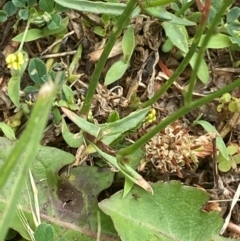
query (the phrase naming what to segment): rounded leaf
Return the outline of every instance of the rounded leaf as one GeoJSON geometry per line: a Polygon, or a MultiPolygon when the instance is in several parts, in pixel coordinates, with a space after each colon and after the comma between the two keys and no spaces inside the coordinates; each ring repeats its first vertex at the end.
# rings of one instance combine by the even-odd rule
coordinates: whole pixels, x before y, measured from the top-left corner
{"type": "Polygon", "coordinates": [[[54,1],[44,0],[40,0],[39,3],[39,7],[44,11],[49,12],[49,13],[53,11],[54,3],[54,1]]]}
{"type": "Polygon", "coordinates": [[[129,66],[130,65],[121,61],[118,61],[116,62],[111,66],[106,75],[104,85],[109,85],[111,84],[122,77],[129,66]]]}
{"type": "Polygon", "coordinates": [[[54,230],[52,226],[53,225],[47,224],[43,222],[43,223],[40,224],[36,229],[34,233],[35,240],[38,241],[54,241],[54,230]]]}
{"type": "Polygon", "coordinates": [[[0,22],[3,22],[7,20],[7,15],[5,11],[0,10],[0,22]]]}
{"type": "Polygon", "coordinates": [[[45,63],[40,59],[38,58],[35,58],[31,59],[29,64],[28,71],[29,74],[32,80],[39,86],[40,86],[45,82],[42,79],[43,76],[46,75],[47,71],[45,63]]]}
{"type": "Polygon", "coordinates": [[[12,128],[5,123],[3,122],[1,123],[0,121],[0,128],[4,134],[9,140],[13,141],[17,140],[15,136],[15,134],[12,128]]]}
{"type": "Polygon", "coordinates": [[[234,145],[231,145],[227,147],[228,153],[229,155],[233,155],[237,153],[238,149],[238,147],[234,145]]]}
{"type": "Polygon", "coordinates": [[[12,16],[17,12],[17,8],[13,3],[12,1],[8,1],[3,7],[3,9],[7,14],[8,16],[12,16]]]}
{"type": "Polygon", "coordinates": [[[225,93],[220,99],[220,102],[223,103],[229,103],[231,100],[231,95],[229,93],[225,93]]]}
{"type": "Polygon", "coordinates": [[[125,33],[124,33],[122,41],[122,46],[124,57],[124,62],[127,63],[129,62],[132,55],[133,51],[135,47],[135,39],[134,32],[134,28],[131,24],[131,26],[129,26],[125,33]]]}
{"type": "Polygon", "coordinates": [[[240,164],[240,154],[237,154],[233,156],[232,159],[236,164],[240,164]]]}
{"type": "Polygon", "coordinates": [[[228,23],[233,22],[238,19],[238,18],[240,15],[240,11],[239,7],[234,7],[232,8],[231,8],[227,15],[227,21],[228,23]]]}
{"type": "Polygon", "coordinates": [[[52,19],[50,21],[47,26],[49,30],[51,30],[58,29],[61,23],[62,18],[61,17],[59,14],[53,14],[51,15],[52,19]]]}
{"type": "Polygon", "coordinates": [[[188,35],[185,26],[176,24],[174,24],[167,22],[163,22],[162,25],[164,29],[167,36],[175,46],[185,53],[189,52],[188,51],[188,35]]]}
{"type": "Polygon", "coordinates": [[[29,13],[27,9],[20,9],[18,14],[19,14],[20,19],[27,20],[29,17],[29,13]]]}
{"type": "Polygon", "coordinates": [[[231,169],[232,165],[231,166],[231,161],[223,161],[219,163],[218,166],[219,170],[223,172],[227,172],[231,169]]]}
{"type": "Polygon", "coordinates": [[[234,101],[233,101],[229,103],[228,108],[231,112],[237,112],[237,103],[234,101]]]}
{"type": "Polygon", "coordinates": [[[15,76],[17,77],[11,77],[8,83],[8,94],[11,100],[17,108],[19,106],[20,98],[19,94],[20,90],[20,83],[21,77],[19,76],[15,76]]]}
{"type": "Polygon", "coordinates": [[[173,45],[170,39],[167,39],[164,43],[162,47],[162,51],[165,53],[167,53],[171,51],[173,47],[173,45]]]}

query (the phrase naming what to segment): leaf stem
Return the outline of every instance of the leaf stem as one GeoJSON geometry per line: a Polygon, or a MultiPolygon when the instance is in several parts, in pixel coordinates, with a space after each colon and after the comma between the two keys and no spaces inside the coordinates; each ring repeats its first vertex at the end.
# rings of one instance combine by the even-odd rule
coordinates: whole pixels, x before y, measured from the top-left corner
{"type": "Polygon", "coordinates": [[[29,18],[27,22],[27,24],[22,38],[18,51],[22,51],[23,45],[25,41],[28,30],[31,22],[31,18],[29,18]]]}
{"type": "MultiPolygon", "coordinates": [[[[203,27],[204,26],[200,25],[193,40],[191,47],[185,57],[181,63],[170,78],[167,81],[155,94],[152,98],[145,102],[140,105],[143,108],[150,106],[156,102],[168,89],[176,79],[177,79],[187,66],[189,62],[194,54],[198,46],[200,39],[202,35],[203,27]]],[[[226,0],[224,4],[219,11],[220,12],[222,13],[223,12],[226,10],[226,6],[229,6],[231,1],[232,2],[234,1],[232,0],[226,0]]],[[[216,20],[217,23],[216,17],[217,18],[219,19],[219,15],[217,14],[214,19],[213,21],[214,25],[216,20]]],[[[205,17],[204,12],[203,14],[204,16],[202,17],[205,17]]]]}
{"type": "Polygon", "coordinates": [[[109,38],[109,39],[98,62],[92,76],[87,93],[81,112],[82,114],[87,116],[90,109],[92,100],[95,93],[96,88],[106,62],[111,50],[120,34],[121,34],[123,29],[127,24],[129,20],[129,18],[135,7],[138,2],[138,0],[130,0],[121,16],[120,16],[118,21],[113,29],[113,31],[109,38]]]}
{"type": "MultiPolygon", "coordinates": [[[[188,90],[185,96],[185,105],[189,105],[192,100],[192,95],[196,82],[197,73],[203,57],[207,44],[213,33],[216,26],[221,18],[222,14],[224,14],[227,8],[231,5],[232,1],[233,0],[226,0],[221,8],[217,13],[211,24],[210,28],[208,30],[201,46],[201,47],[198,52],[198,56],[192,72],[190,77],[188,90]]],[[[210,5],[208,2],[211,0],[207,0],[205,4],[206,10],[204,10],[202,11],[206,13],[204,15],[203,13],[203,18],[201,22],[204,26],[201,26],[202,29],[205,25],[209,14],[210,9],[210,5]]]]}

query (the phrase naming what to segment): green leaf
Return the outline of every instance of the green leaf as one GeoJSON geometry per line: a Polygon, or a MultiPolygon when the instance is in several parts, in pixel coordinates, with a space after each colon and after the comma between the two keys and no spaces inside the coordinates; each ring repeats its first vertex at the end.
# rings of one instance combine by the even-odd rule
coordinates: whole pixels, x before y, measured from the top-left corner
{"type": "Polygon", "coordinates": [[[240,154],[237,154],[233,156],[232,159],[236,164],[240,164],[240,154]]]}
{"type": "Polygon", "coordinates": [[[67,26],[69,22],[69,17],[64,17],[66,18],[62,19],[61,23],[59,27],[59,28],[51,30],[47,27],[43,29],[43,33],[44,37],[51,35],[57,34],[63,32],[65,33],[67,28],[67,26]]]}
{"type": "Polygon", "coordinates": [[[228,160],[219,162],[218,167],[220,171],[224,172],[228,172],[231,168],[231,161],[226,161],[228,160]]]}
{"type": "Polygon", "coordinates": [[[144,109],[133,112],[129,115],[124,118],[114,122],[110,123],[106,123],[99,126],[97,126],[87,121],[66,108],[62,107],[62,110],[70,120],[72,120],[79,128],[92,135],[95,137],[99,137],[99,135],[102,135],[102,139],[101,139],[104,144],[108,145],[110,144],[119,137],[125,132],[130,130],[138,126],[144,119],[147,114],[148,114],[150,107],[144,108],[144,109]]]}
{"type": "MultiPolygon", "coordinates": [[[[120,241],[114,228],[111,219],[98,208],[98,202],[97,198],[102,191],[107,189],[112,184],[114,177],[114,173],[108,168],[100,168],[92,166],[83,166],[72,169],[70,178],[66,177],[67,174],[58,175],[59,171],[62,167],[72,163],[75,157],[69,153],[56,148],[40,146],[35,159],[33,158],[34,165],[32,165],[31,169],[38,192],[38,204],[41,217],[41,221],[52,225],[55,231],[55,240],[58,241],[61,237],[70,241],[77,237],[78,240],[89,241],[96,241],[98,230],[98,222],[97,213],[100,212],[101,228],[101,236],[99,241],[120,241]]],[[[35,206],[32,188],[27,178],[24,188],[21,192],[21,194],[17,200],[21,208],[20,212],[26,219],[31,228],[35,231],[35,227],[33,219],[31,208],[35,206]]],[[[0,214],[5,210],[9,200],[9,195],[12,191],[12,186],[15,180],[15,177],[21,167],[13,172],[7,186],[0,191],[0,214]]],[[[8,139],[0,137],[0,169],[7,160],[7,156],[12,152],[13,144],[8,139]]],[[[32,240],[27,231],[26,227],[21,220],[16,214],[10,226],[14,228],[26,240],[32,240]]]]}
{"type": "Polygon", "coordinates": [[[8,16],[7,15],[5,11],[0,10],[0,22],[5,22],[6,21],[8,16]]]}
{"type": "Polygon", "coordinates": [[[65,98],[68,104],[74,104],[75,102],[74,98],[74,94],[72,90],[68,85],[64,84],[63,87],[62,87],[65,98]]]}
{"type": "Polygon", "coordinates": [[[232,112],[236,113],[240,113],[240,109],[239,104],[240,106],[239,99],[238,101],[236,100],[232,101],[228,104],[228,109],[232,112]]]}
{"type": "MultiPolygon", "coordinates": [[[[224,34],[219,33],[217,34],[212,35],[206,46],[206,48],[219,49],[226,48],[232,45],[232,43],[229,36],[224,34]]],[[[203,35],[201,38],[198,46],[201,47],[203,42],[206,35],[203,35]]],[[[188,41],[191,43],[193,39],[192,39],[188,41]]]]}
{"type": "Polygon", "coordinates": [[[238,147],[234,145],[231,145],[227,147],[228,153],[228,154],[232,156],[233,155],[237,153],[238,149],[238,147]]]}
{"type": "Polygon", "coordinates": [[[50,21],[47,25],[47,27],[50,29],[48,30],[53,30],[58,29],[62,20],[61,16],[58,14],[52,14],[51,17],[52,15],[52,19],[50,21]]]}
{"type": "MultiPolygon", "coordinates": [[[[66,30],[68,23],[69,18],[67,16],[61,23],[59,28],[52,30],[51,30],[46,27],[43,29],[42,30],[38,29],[32,29],[28,30],[26,37],[25,42],[29,42],[32,41],[45,37],[59,33],[66,30]]],[[[21,42],[24,34],[24,32],[20,34],[13,38],[13,41],[21,42]]]]}
{"type": "Polygon", "coordinates": [[[15,13],[16,15],[16,13],[18,9],[13,3],[12,1],[10,1],[6,2],[7,3],[3,6],[3,10],[7,13],[8,16],[13,16],[15,13]]]}
{"type": "Polygon", "coordinates": [[[162,25],[164,29],[167,36],[175,46],[185,53],[189,52],[188,51],[188,37],[187,32],[184,26],[182,25],[174,24],[167,22],[163,22],[162,25]]]}
{"type": "Polygon", "coordinates": [[[225,103],[223,104],[228,103],[230,102],[232,97],[231,96],[229,93],[227,93],[223,94],[223,95],[220,99],[220,103],[225,103]]]}
{"type": "Polygon", "coordinates": [[[124,199],[127,195],[132,189],[134,185],[134,182],[133,182],[129,179],[126,177],[125,180],[123,193],[123,197],[124,199]]]}
{"type": "Polygon", "coordinates": [[[152,193],[152,189],[149,183],[139,174],[130,166],[128,164],[124,164],[124,165],[118,162],[116,157],[108,154],[102,151],[102,150],[92,143],[92,145],[96,150],[104,159],[105,160],[115,167],[121,172],[124,174],[125,178],[127,178],[129,179],[127,185],[127,191],[128,191],[131,184],[130,183],[130,182],[134,183],[138,185],[145,190],[152,193]]]}
{"type": "MultiPolygon", "coordinates": [[[[201,61],[201,62],[198,69],[197,76],[202,82],[202,83],[207,84],[210,78],[209,73],[208,67],[204,59],[204,57],[201,61]]],[[[190,62],[189,62],[193,70],[195,68],[195,64],[197,60],[198,56],[198,53],[194,53],[193,57],[191,58],[190,62]]],[[[184,55],[185,57],[185,54],[184,55]]]]}
{"type": "Polygon", "coordinates": [[[117,80],[121,78],[124,74],[129,66],[129,64],[124,62],[120,60],[120,61],[115,62],[110,68],[107,73],[105,79],[104,85],[109,85],[113,83],[117,80]]]}
{"type": "Polygon", "coordinates": [[[12,0],[12,1],[15,6],[20,8],[25,7],[25,0],[12,0]]]}
{"type": "Polygon", "coordinates": [[[37,3],[37,0],[26,0],[27,4],[28,7],[32,7],[33,5],[37,3]]]}
{"type": "Polygon", "coordinates": [[[120,119],[119,114],[117,111],[114,111],[110,113],[107,120],[108,123],[118,121],[120,119]]]}
{"type": "Polygon", "coordinates": [[[105,29],[104,29],[99,26],[95,26],[93,32],[98,35],[102,37],[105,37],[106,36],[106,32],[105,29]]]}
{"type": "Polygon", "coordinates": [[[194,121],[194,124],[199,124],[209,133],[215,133],[217,134],[216,141],[216,147],[217,147],[219,151],[226,160],[230,161],[230,159],[229,157],[227,148],[222,138],[219,133],[214,126],[212,126],[209,122],[201,120],[197,120],[199,121],[194,121]]]}
{"type": "Polygon", "coordinates": [[[61,122],[62,118],[59,108],[58,108],[55,106],[52,110],[52,112],[54,116],[53,123],[57,125],[61,122]]]}
{"type": "MultiPolygon", "coordinates": [[[[39,29],[32,29],[28,30],[26,37],[25,42],[29,42],[43,37],[43,31],[39,29]]],[[[13,38],[13,41],[21,42],[21,41],[23,37],[24,33],[22,33],[18,35],[13,38]]]]}
{"type": "Polygon", "coordinates": [[[102,132],[104,136],[105,137],[121,133],[121,134],[130,130],[137,127],[144,119],[148,113],[150,109],[150,107],[146,107],[148,108],[141,109],[133,112],[127,116],[121,119],[114,122],[102,124],[101,126],[102,132]]]}
{"type": "Polygon", "coordinates": [[[236,45],[240,46],[240,41],[239,37],[235,36],[237,37],[233,36],[235,37],[229,37],[230,41],[234,44],[238,44],[236,45]]]}
{"type": "Polygon", "coordinates": [[[129,26],[123,36],[122,42],[122,46],[124,57],[124,63],[129,63],[130,60],[135,47],[135,39],[134,32],[134,28],[131,24],[131,26],[129,26]]]}
{"type": "Polygon", "coordinates": [[[144,11],[145,12],[154,17],[161,19],[162,21],[166,21],[170,23],[179,25],[188,26],[192,26],[196,25],[196,23],[192,21],[190,21],[186,19],[178,17],[171,13],[166,11],[165,8],[161,7],[151,7],[149,8],[145,8],[144,11]]]}
{"type": "Polygon", "coordinates": [[[74,134],[70,132],[68,126],[67,127],[66,123],[64,119],[62,119],[62,133],[63,137],[67,144],[71,147],[76,148],[80,147],[83,142],[83,137],[82,133],[80,133],[74,134]]]}
{"type": "Polygon", "coordinates": [[[238,18],[240,15],[240,8],[238,7],[234,7],[232,8],[231,8],[227,15],[227,21],[228,23],[233,22],[238,19],[238,18]]]}
{"type": "Polygon", "coordinates": [[[55,98],[56,88],[53,83],[46,84],[40,89],[37,100],[32,111],[26,127],[23,134],[21,135],[19,140],[10,154],[7,159],[1,167],[0,186],[1,192],[3,188],[10,183],[11,188],[8,192],[8,200],[5,206],[5,209],[1,211],[0,228],[0,240],[4,240],[6,234],[11,221],[14,217],[15,212],[14,211],[19,200],[22,194],[21,192],[23,187],[25,183],[26,171],[29,170],[31,164],[38,150],[39,145],[48,117],[50,108],[51,108],[53,99],[55,98]],[[14,177],[14,181],[9,180],[14,177]],[[36,126],[36,120],[37,122],[37,129],[36,126]]]}
{"type": "Polygon", "coordinates": [[[53,0],[60,5],[70,9],[78,10],[79,11],[90,12],[98,14],[104,14],[117,15],[121,15],[123,12],[126,6],[126,4],[120,3],[104,2],[96,1],[78,0],[65,1],[59,0],[53,0]]]}
{"type": "Polygon", "coordinates": [[[21,77],[19,76],[14,76],[16,77],[11,77],[8,83],[8,94],[11,100],[17,108],[19,106],[20,98],[19,94],[20,92],[20,83],[21,77]]]}
{"type": "Polygon", "coordinates": [[[27,20],[29,16],[29,13],[27,9],[20,9],[18,14],[19,14],[20,19],[27,20]]]}
{"type": "Polygon", "coordinates": [[[91,123],[80,117],[71,111],[63,107],[62,106],[62,110],[70,120],[71,120],[81,129],[94,136],[95,137],[97,137],[101,130],[100,127],[97,126],[91,123]]]}
{"type": "Polygon", "coordinates": [[[122,241],[138,240],[145,241],[156,241],[154,240],[172,241],[177,240],[186,241],[195,240],[193,241],[220,240],[218,239],[227,240],[218,235],[223,224],[223,220],[217,212],[209,212],[209,213],[202,211],[202,207],[209,199],[209,195],[205,192],[192,187],[185,186],[175,181],[168,183],[161,182],[152,184],[154,196],[135,185],[131,192],[123,199],[122,196],[122,191],[115,194],[108,199],[104,200],[99,203],[99,207],[108,215],[112,218],[115,227],[122,241]]]}
{"type": "Polygon", "coordinates": [[[162,50],[165,54],[166,53],[170,52],[173,48],[173,44],[169,38],[164,42],[164,44],[162,46],[162,50]]]}
{"type": "Polygon", "coordinates": [[[39,225],[38,226],[35,231],[34,234],[35,240],[38,241],[54,241],[54,230],[52,226],[53,225],[47,224],[43,222],[39,225]]]}
{"type": "Polygon", "coordinates": [[[46,12],[51,13],[53,11],[54,5],[54,1],[52,0],[40,0],[39,3],[39,5],[40,9],[41,9],[46,12]]]}
{"type": "Polygon", "coordinates": [[[42,79],[43,76],[47,74],[47,71],[45,63],[39,58],[34,58],[30,60],[28,70],[29,75],[32,80],[39,86],[40,86],[45,82],[42,79]]]}
{"type": "Polygon", "coordinates": [[[15,136],[15,134],[12,128],[6,124],[2,122],[0,122],[0,128],[4,134],[9,140],[13,141],[17,140],[15,136]]]}

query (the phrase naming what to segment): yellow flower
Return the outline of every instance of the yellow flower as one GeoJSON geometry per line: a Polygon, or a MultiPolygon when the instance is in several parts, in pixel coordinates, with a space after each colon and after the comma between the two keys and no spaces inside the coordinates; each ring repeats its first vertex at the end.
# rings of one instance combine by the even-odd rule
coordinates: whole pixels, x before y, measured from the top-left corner
{"type": "Polygon", "coordinates": [[[151,123],[155,121],[156,121],[156,111],[153,107],[150,111],[150,112],[146,118],[145,119],[145,120],[147,123],[151,123]]]}
{"type": "Polygon", "coordinates": [[[22,53],[23,52],[18,52],[16,53],[15,53],[8,55],[6,59],[7,67],[10,68],[14,69],[15,70],[20,70],[22,65],[23,65],[24,61],[24,57],[22,53]]]}

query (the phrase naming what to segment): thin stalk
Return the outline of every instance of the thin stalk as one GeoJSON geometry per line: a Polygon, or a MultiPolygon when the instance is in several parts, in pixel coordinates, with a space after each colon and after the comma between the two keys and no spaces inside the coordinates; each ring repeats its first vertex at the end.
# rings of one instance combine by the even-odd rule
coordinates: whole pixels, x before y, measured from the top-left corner
{"type": "Polygon", "coordinates": [[[87,116],[90,109],[93,97],[98,83],[104,67],[106,63],[108,57],[117,39],[120,35],[121,34],[123,29],[126,25],[127,24],[132,13],[135,7],[138,2],[138,0],[130,0],[126,8],[120,17],[118,21],[113,29],[113,31],[109,38],[109,39],[102,53],[94,71],[90,82],[86,97],[83,106],[81,110],[81,113],[87,116]]]}
{"type": "Polygon", "coordinates": [[[197,48],[202,35],[202,27],[200,26],[197,31],[193,41],[191,47],[185,57],[181,63],[172,75],[160,89],[156,92],[152,98],[145,102],[140,105],[143,108],[153,105],[168,89],[173,83],[180,75],[185,69],[189,63],[197,48]]]}
{"type": "Polygon", "coordinates": [[[156,0],[152,1],[146,0],[140,3],[140,7],[143,8],[155,7],[165,5],[172,2],[174,2],[177,0],[156,0]]]}
{"type": "Polygon", "coordinates": [[[80,44],[77,49],[77,51],[73,58],[73,59],[69,67],[69,72],[70,76],[74,73],[78,65],[80,59],[82,55],[82,44],[80,44]]]}
{"type": "Polygon", "coordinates": [[[175,16],[179,16],[178,17],[182,15],[182,13],[183,15],[185,11],[190,8],[193,3],[196,1],[194,0],[188,2],[183,6],[182,7],[182,8],[178,10],[175,14],[175,16]]]}
{"type": "Polygon", "coordinates": [[[24,32],[23,37],[20,44],[19,49],[19,51],[21,51],[23,47],[23,45],[25,41],[28,30],[30,25],[31,19],[30,17],[29,20],[28,19],[27,24],[24,32]]]}
{"type": "Polygon", "coordinates": [[[201,106],[208,103],[216,98],[218,98],[223,95],[223,94],[231,91],[240,86],[240,78],[237,79],[237,80],[221,89],[205,97],[199,99],[190,103],[189,105],[181,107],[181,108],[174,113],[168,117],[166,118],[153,129],[143,136],[137,141],[133,144],[129,146],[118,151],[118,155],[123,157],[124,156],[128,155],[136,151],[144,145],[155,135],[161,131],[168,125],[179,119],[181,117],[200,106],[201,106]]]}
{"type": "MultiPolygon", "coordinates": [[[[197,31],[191,46],[187,54],[181,63],[170,78],[167,81],[155,94],[151,99],[141,104],[141,107],[144,108],[150,106],[156,102],[168,89],[172,84],[180,75],[185,69],[195,52],[197,48],[201,37],[202,31],[202,26],[200,25],[197,31]]],[[[222,9],[225,9],[225,3],[220,10],[218,10],[222,12],[222,9]]],[[[230,0],[227,0],[228,6],[230,0]]],[[[219,16],[217,15],[216,15],[215,18],[219,16]]]]}
{"type": "MultiPolygon", "coordinates": [[[[211,25],[207,32],[200,49],[199,50],[197,59],[190,77],[188,90],[185,96],[185,104],[187,105],[191,102],[192,98],[192,94],[196,83],[197,73],[203,57],[207,44],[210,39],[215,28],[222,16],[233,1],[231,0],[226,0],[221,8],[217,13],[211,24],[211,25]]],[[[208,19],[205,19],[205,24],[207,20],[208,19]]]]}

